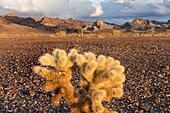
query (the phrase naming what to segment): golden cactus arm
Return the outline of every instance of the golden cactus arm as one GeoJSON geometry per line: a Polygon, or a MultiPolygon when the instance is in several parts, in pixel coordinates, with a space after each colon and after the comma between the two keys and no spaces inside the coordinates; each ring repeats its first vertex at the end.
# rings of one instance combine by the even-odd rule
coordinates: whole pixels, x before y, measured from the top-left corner
{"type": "Polygon", "coordinates": [[[103,106],[101,103],[102,102],[93,102],[92,105],[92,109],[93,109],[95,113],[103,113],[105,108],[103,106]]]}
{"type": "Polygon", "coordinates": [[[95,53],[89,52],[88,51],[88,55],[86,57],[86,62],[89,63],[90,63],[96,60],[96,58],[94,54],[95,53]]]}
{"type": "Polygon", "coordinates": [[[55,58],[51,55],[47,53],[45,54],[41,56],[40,56],[39,60],[40,64],[44,65],[48,65],[56,67],[56,65],[55,58]]]}
{"type": "Polygon", "coordinates": [[[124,83],[126,78],[124,74],[122,74],[120,75],[110,81],[114,82],[123,83],[124,83]]]}
{"type": "Polygon", "coordinates": [[[118,98],[123,96],[123,89],[121,88],[113,88],[109,87],[111,88],[104,88],[106,92],[106,95],[104,99],[105,100],[107,101],[111,99],[111,97],[118,97],[118,98]]]}
{"type": "Polygon", "coordinates": [[[48,80],[53,80],[60,77],[61,75],[58,70],[50,70],[44,67],[39,66],[35,66],[33,69],[35,73],[36,73],[42,76],[42,77],[47,79],[48,80]]]}
{"type": "Polygon", "coordinates": [[[47,92],[52,90],[56,88],[56,84],[52,81],[47,81],[49,82],[46,82],[44,86],[44,90],[47,91],[47,92]]]}
{"type": "Polygon", "coordinates": [[[65,95],[63,94],[54,94],[53,98],[52,96],[51,104],[55,106],[57,106],[60,102],[60,98],[65,95]]]}

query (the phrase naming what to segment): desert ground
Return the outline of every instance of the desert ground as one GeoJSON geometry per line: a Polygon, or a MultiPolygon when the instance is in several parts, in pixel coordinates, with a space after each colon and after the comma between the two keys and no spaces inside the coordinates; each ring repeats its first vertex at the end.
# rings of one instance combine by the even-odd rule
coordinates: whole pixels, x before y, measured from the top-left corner
{"type": "MultiPolygon", "coordinates": [[[[68,105],[66,100],[62,98],[60,105],[56,106],[52,106],[50,103],[53,92],[45,92],[43,89],[43,85],[45,84],[46,80],[32,71],[32,66],[39,65],[38,58],[45,53],[51,53],[53,49],[58,48],[66,50],[67,52],[72,48],[77,48],[79,53],[90,51],[97,55],[102,54],[106,56],[110,56],[120,61],[123,66],[125,66],[125,70],[126,80],[124,84],[124,96],[120,98],[113,98],[108,102],[103,102],[103,105],[110,110],[114,110],[123,113],[130,112],[141,113],[145,112],[158,113],[168,113],[169,109],[168,106],[170,99],[169,89],[170,69],[169,65],[170,63],[170,37],[120,37],[96,38],[86,38],[64,37],[49,37],[45,36],[37,37],[14,37],[0,37],[0,112],[4,113],[11,112],[21,113],[34,112],[63,113],[72,112],[68,105]]],[[[79,76],[75,73],[71,82],[75,84],[79,82],[79,76]]]]}

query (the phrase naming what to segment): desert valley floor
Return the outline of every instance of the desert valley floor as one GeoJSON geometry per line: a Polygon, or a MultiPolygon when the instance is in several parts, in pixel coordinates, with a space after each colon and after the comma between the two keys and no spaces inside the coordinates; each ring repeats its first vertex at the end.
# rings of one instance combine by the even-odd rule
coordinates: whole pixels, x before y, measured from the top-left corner
{"type": "MultiPolygon", "coordinates": [[[[43,89],[43,85],[45,84],[46,80],[40,76],[32,72],[32,67],[39,64],[38,58],[45,53],[51,53],[54,48],[58,48],[66,50],[67,52],[72,48],[77,48],[79,53],[90,51],[97,55],[102,54],[106,56],[110,56],[118,60],[120,60],[122,65],[125,66],[125,70],[126,80],[124,84],[124,96],[118,99],[113,97],[109,102],[103,102],[103,105],[110,110],[114,110],[122,113],[129,112],[141,112],[162,113],[160,112],[168,113],[169,110],[168,105],[170,101],[169,87],[170,71],[170,37],[110,37],[101,39],[99,38],[75,38],[67,37],[63,38],[59,37],[54,38],[46,37],[1,37],[0,40],[0,112],[5,113],[10,112],[23,113],[32,112],[36,112],[63,113],[70,112],[69,106],[65,100],[61,99],[60,105],[55,107],[50,104],[50,99],[53,92],[45,92],[43,89]]],[[[79,76],[75,73],[71,82],[74,84],[78,84],[79,80],[79,76]]]]}

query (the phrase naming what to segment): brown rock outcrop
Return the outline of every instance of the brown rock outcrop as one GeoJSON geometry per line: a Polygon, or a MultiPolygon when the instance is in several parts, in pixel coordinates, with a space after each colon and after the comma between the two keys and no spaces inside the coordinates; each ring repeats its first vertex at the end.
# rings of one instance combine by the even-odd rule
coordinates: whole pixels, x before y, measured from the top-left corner
{"type": "Polygon", "coordinates": [[[4,17],[8,16],[13,17],[18,17],[18,15],[13,13],[7,13],[7,14],[2,17],[4,17]]]}
{"type": "Polygon", "coordinates": [[[98,19],[97,20],[96,25],[99,29],[103,24],[102,20],[98,19]]]}
{"type": "Polygon", "coordinates": [[[120,27],[128,30],[147,30],[153,27],[154,25],[151,21],[142,19],[143,18],[138,18],[134,20],[132,21],[134,22],[127,22],[120,27]]]}

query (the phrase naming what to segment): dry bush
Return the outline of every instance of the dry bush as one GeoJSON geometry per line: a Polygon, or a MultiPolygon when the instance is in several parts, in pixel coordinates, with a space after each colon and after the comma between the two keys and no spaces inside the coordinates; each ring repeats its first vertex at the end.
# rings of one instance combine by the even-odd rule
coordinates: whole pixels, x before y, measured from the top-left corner
{"type": "Polygon", "coordinates": [[[60,36],[63,37],[67,36],[67,33],[64,31],[60,31],[56,33],[56,36],[60,36]]]}
{"type": "Polygon", "coordinates": [[[112,32],[113,36],[122,36],[122,32],[119,30],[113,30],[112,32]]]}
{"type": "Polygon", "coordinates": [[[37,34],[33,32],[30,32],[30,36],[33,37],[37,37],[37,34]]]}
{"type": "Polygon", "coordinates": [[[77,33],[71,33],[67,35],[71,37],[77,37],[81,35],[77,33]]]}

